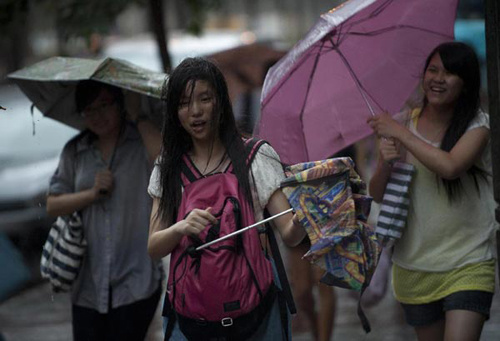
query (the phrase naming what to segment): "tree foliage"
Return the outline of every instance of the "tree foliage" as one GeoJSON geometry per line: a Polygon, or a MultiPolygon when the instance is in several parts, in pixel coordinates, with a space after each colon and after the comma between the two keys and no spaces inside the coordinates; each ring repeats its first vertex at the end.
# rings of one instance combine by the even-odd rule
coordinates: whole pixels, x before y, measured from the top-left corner
{"type": "Polygon", "coordinates": [[[202,33],[203,29],[206,19],[206,15],[209,10],[219,8],[222,0],[189,0],[185,1],[188,6],[190,13],[188,26],[188,31],[196,35],[200,35],[202,33]]]}
{"type": "Polygon", "coordinates": [[[61,34],[60,38],[65,39],[76,36],[88,38],[91,34],[96,33],[104,34],[108,33],[117,16],[128,6],[132,3],[144,4],[146,0],[35,0],[43,3],[47,10],[55,12],[56,16],[56,23],[58,30],[61,34]]]}
{"type": "Polygon", "coordinates": [[[18,68],[22,65],[26,51],[27,44],[26,33],[26,19],[29,9],[28,0],[0,0],[0,76],[3,76],[4,73],[12,71],[18,68]]]}
{"type": "MultiPolygon", "coordinates": [[[[39,15],[54,18],[60,50],[59,54],[66,54],[64,44],[72,37],[85,38],[90,46],[90,39],[93,34],[107,35],[112,29],[117,17],[121,13],[129,6],[134,3],[140,6],[152,8],[158,7],[167,9],[170,1],[176,1],[176,6],[181,6],[186,14],[186,29],[193,34],[200,35],[203,31],[207,17],[207,13],[211,10],[220,8],[224,0],[0,0],[0,47],[11,52],[0,54],[0,60],[8,60],[8,69],[15,69],[21,65],[26,53],[28,31],[35,28],[26,25],[26,18],[30,15],[39,15]],[[33,11],[36,6],[36,13],[33,11]]],[[[164,15],[150,12],[150,18],[151,28],[159,45],[165,70],[169,70],[170,66],[168,54],[168,42],[164,15]]]]}
{"type": "Polygon", "coordinates": [[[28,11],[28,0],[0,0],[0,29],[4,29],[14,24],[18,21],[20,15],[25,15],[28,11]]]}
{"type": "MultiPolygon", "coordinates": [[[[61,38],[66,38],[77,36],[84,37],[88,37],[93,33],[97,33],[104,34],[108,33],[117,16],[128,6],[133,3],[147,7],[149,0],[30,0],[42,3],[46,9],[56,14],[58,29],[65,34],[61,38]]],[[[189,12],[187,28],[189,32],[199,35],[203,30],[208,11],[212,9],[216,9],[220,7],[222,0],[182,0],[178,2],[180,6],[186,6],[189,12]]],[[[12,5],[26,1],[12,0],[4,0],[12,5]]],[[[163,1],[168,4],[168,0],[163,1]]]]}

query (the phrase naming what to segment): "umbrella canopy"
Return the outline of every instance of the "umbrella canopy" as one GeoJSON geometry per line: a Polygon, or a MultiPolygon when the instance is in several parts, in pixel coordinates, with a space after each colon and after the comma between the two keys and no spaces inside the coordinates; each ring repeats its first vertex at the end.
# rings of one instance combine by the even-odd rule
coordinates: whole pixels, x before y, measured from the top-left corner
{"type": "Polygon", "coordinates": [[[458,0],[350,0],[322,16],[305,37],[294,46],[267,74],[261,99],[262,111],[257,134],[271,143],[285,162],[290,164],[327,158],[345,147],[371,134],[371,130],[366,123],[367,118],[376,112],[386,110],[393,114],[399,111],[418,84],[426,57],[439,43],[453,39],[454,22],[458,0]]]}
{"type": "Polygon", "coordinates": [[[78,82],[84,80],[92,80],[112,85],[127,90],[143,94],[143,104],[149,106],[148,110],[157,121],[160,117],[159,108],[161,108],[161,87],[167,75],[142,68],[123,60],[108,58],[99,60],[78,58],[53,57],[17,71],[8,75],[8,78],[14,81],[39,110],[45,115],[80,130],[84,128],[83,120],[77,112],[75,101],[75,90],[78,82]]]}
{"type": "MultiPolygon", "coordinates": [[[[283,192],[294,209],[301,224],[306,230],[311,243],[311,248],[303,257],[326,271],[320,281],[331,286],[337,286],[363,292],[369,284],[379,260],[381,249],[373,228],[365,222],[370,211],[372,198],[366,195],[366,185],[355,171],[353,161],[349,158],[337,158],[312,162],[300,163],[287,168],[287,179],[281,183],[283,192]]],[[[367,332],[371,329],[358,301],[358,314],[364,328],[367,332]]]]}
{"type": "Polygon", "coordinates": [[[332,285],[357,290],[368,284],[379,258],[380,248],[375,238],[375,230],[365,223],[370,210],[372,198],[366,195],[366,185],[355,171],[353,161],[349,158],[336,158],[318,161],[296,164],[287,169],[287,178],[281,185],[283,192],[294,209],[301,224],[306,230],[311,243],[311,248],[304,257],[327,271],[322,281],[332,285]]]}

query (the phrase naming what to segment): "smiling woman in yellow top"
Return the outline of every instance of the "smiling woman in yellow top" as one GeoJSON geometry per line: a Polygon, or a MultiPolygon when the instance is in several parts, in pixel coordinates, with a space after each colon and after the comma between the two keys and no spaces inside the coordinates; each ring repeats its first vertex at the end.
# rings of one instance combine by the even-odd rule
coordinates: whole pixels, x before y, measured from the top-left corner
{"type": "Polygon", "coordinates": [[[491,184],[491,173],[489,116],[479,109],[479,92],[480,86],[479,65],[474,51],[464,43],[453,42],[440,45],[430,54],[426,62],[423,78],[424,101],[422,107],[411,112],[409,126],[401,125],[385,113],[370,119],[369,124],[381,140],[378,167],[370,183],[370,192],[376,201],[381,201],[391,170],[390,161],[404,156],[417,170],[410,189],[410,209],[406,229],[401,239],[395,244],[393,258],[393,283],[396,297],[403,307],[408,323],[414,327],[419,340],[478,340],[484,323],[488,317],[494,291],[495,275],[495,262],[493,254],[493,236],[497,227],[494,217],[494,202],[491,184]]]}

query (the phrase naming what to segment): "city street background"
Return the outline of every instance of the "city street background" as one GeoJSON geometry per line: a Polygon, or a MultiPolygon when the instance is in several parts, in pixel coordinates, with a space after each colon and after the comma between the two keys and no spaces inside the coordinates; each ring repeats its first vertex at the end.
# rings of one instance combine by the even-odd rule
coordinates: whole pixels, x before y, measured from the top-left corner
{"type": "MultiPolygon", "coordinates": [[[[45,212],[45,196],[48,180],[57,165],[59,154],[64,144],[76,131],[42,116],[37,110],[31,111],[31,104],[17,87],[7,81],[6,74],[54,55],[91,58],[118,57],[155,70],[162,70],[162,65],[152,28],[147,4],[155,1],[113,1],[125,4],[122,11],[102,17],[82,13],[84,25],[97,30],[91,34],[83,27],[73,27],[55,9],[64,10],[61,4],[78,4],[78,0],[2,0],[0,4],[0,105],[8,110],[0,110],[0,236],[11,242],[12,251],[0,248],[0,341],[37,341],[71,340],[71,319],[69,294],[52,294],[48,284],[40,281],[39,268],[40,251],[51,223],[45,212]],[[9,274],[9,265],[25,272],[17,278],[9,274]],[[77,34],[77,28],[87,32],[85,36],[77,34]]],[[[274,48],[285,52],[304,35],[321,14],[340,4],[343,0],[272,0],[190,1],[190,3],[220,3],[220,8],[202,8],[206,16],[193,24],[201,24],[200,36],[193,35],[190,29],[193,8],[188,7],[184,0],[163,1],[163,11],[171,61],[174,66],[187,56],[211,54],[253,42],[265,42],[274,48]]],[[[364,334],[356,313],[357,302],[347,290],[335,289],[337,294],[337,309],[333,340],[416,340],[413,330],[405,325],[402,311],[389,290],[382,302],[376,306],[364,309],[372,326],[372,333],[364,334]]],[[[459,14],[455,29],[457,37],[474,47],[480,58],[482,66],[483,89],[486,85],[484,15],[481,0],[460,0],[459,14]]],[[[494,297],[490,320],[485,324],[481,341],[500,340],[500,297],[497,293],[494,297]]],[[[369,143],[361,143],[359,159],[363,178],[367,181],[375,159],[369,143]]],[[[255,117],[259,115],[259,89],[257,88],[243,101],[234,103],[236,113],[246,110],[255,117]]],[[[148,341],[162,340],[160,311],[158,311],[148,334],[148,341]]],[[[305,341],[313,339],[303,327],[294,334],[294,340],[305,341]]],[[[99,3],[99,0],[86,0],[86,3],[99,3]]]]}

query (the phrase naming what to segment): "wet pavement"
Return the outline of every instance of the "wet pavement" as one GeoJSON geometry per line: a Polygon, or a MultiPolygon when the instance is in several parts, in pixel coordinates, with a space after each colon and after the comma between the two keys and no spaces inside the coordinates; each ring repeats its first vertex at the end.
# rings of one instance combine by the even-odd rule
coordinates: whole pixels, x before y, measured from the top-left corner
{"type": "MultiPolygon", "coordinates": [[[[52,294],[48,283],[42,283],[23,291],[0,305],[0,329],[6,341],[66,341],[71,340],[70,305],[68,294],[52,294]]],[[[402,312],[389,291],[386,296],[376,307],[364,309],[366,314],[372,326],[372,333],[364,334],[356,314],[357,301],[350,296],[347,290],[337,289],[337,314],[333,340],[359,340],[363,341],[394,340],[403,340],[407,341],[416,340],[412,329],[404,324],[402,312]]],[[[481,341],[500,340],[500,295],[496,294],[494,300],[491,313],[491,318],[485,325],[481,341]]],[[[161,329],[161,321],[158,311],[148,334],[147,341],[162,340],[161,329]]],[[[294,333],[294,340],[301,341],[313,340],[307,332],[294,333]]]]}

